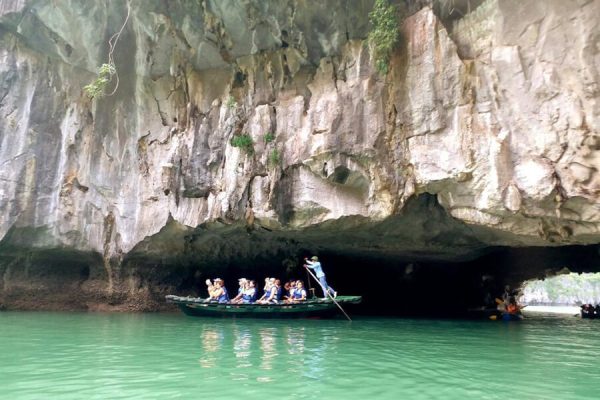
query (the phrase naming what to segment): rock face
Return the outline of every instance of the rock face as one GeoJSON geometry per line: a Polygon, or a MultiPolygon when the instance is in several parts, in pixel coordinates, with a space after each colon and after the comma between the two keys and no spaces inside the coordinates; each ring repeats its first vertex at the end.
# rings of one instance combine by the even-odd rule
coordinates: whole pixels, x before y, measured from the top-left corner
{"type": "Polygon", "coordinates": [[[374,69],[367,44],[369,0],[316,2],[282,1],[162,1],[90,3],[72,0],[51,2],[0,0],[0,270],[4,277],[4,297],[35,275],[30,271],[56,271],[58,265],[68,265],[72,290],[93,295],[153,297],[156,284],[179,285],[168,277],[174,266],[205,262],[207,268],[226,259],[251,258],[264,253],[294,254],[302,249],[384,253],[449,259],[472,256],[489,246],[589,244],[600,242],[600,125],[599,115],[600,1],[544,1],[488,0],[456,22],[440,21],[428,6],[402,20],[402,41],[392,58],[389,75],[381,76],[374,69]],[[113,96],[90,100],[82,89],[106,60],[109,40],[127,21],[113,52],[119,83],[113,96]],[[235,137],[251,137],[252,145],[246,148],[231,145],[235,137]]]}

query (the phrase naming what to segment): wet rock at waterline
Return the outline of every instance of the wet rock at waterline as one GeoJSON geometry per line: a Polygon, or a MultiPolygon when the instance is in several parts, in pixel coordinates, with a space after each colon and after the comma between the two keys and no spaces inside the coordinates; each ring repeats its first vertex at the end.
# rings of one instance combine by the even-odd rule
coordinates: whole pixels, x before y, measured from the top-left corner
{"type": "Polygon", "coordinates": [[[1,295],[5,304],[19,304],[21,291],[77,294],[76,306],[154,308],[163,291],[194,287],[198,276],[248,263],[281,269],[306,252],[350,253],[420,259],[456,261],[476,258],[492,246],[556,246],[600,243],[599,56],[597,28],[600,2],[529,2],[487,0],[459,19],[439,19],[430,7],[402,9],[401,40],[385,77],[376,71],[365,40],[370,28],[367,17],[372,1],[309,3],[296,2],[142,2],[132,4],[126,24],[113,53],[120,84],[113,96],[90,100],[83,91],[107,56],[110,36],[119,31],[128,13],[126,1],[105,3],[2,1],[0,5],[0,266],[3,279],[1,295]],[[251,137],[251,146],[232,147],[233,137],[251,137]]]}

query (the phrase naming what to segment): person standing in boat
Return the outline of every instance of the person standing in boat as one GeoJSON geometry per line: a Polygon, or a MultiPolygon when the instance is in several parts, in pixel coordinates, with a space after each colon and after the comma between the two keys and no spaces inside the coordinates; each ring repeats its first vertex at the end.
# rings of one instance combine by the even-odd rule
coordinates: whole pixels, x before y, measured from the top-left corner
{"type": "Polygon", "coordinates": [[[327,283],[325,275],[323,271],[322,266],[317,256],[312,256],[311,259],[305,258],[306,264],[304,264],[304,268],[309,268],[314,270],[317,278],[319,279],[320,284],[323,291],[323,299],[327,299],[328,292],[333,298],[337,297],[337,292],[331,287],[327,283]]]}

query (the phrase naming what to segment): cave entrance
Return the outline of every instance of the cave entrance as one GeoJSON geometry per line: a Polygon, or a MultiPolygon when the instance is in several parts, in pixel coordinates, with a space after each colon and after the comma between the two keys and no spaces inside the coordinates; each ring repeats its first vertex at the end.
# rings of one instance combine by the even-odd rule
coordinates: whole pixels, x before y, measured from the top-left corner
{"type": "MultiPolygon", "coordinates": [[[[217,221],[202,225],[192,230],[184,229],[173,221],[157,234],[141,243],[123,260],[124,277],[135,273],[158,293],[167,293],[183,296],[207,296],[205,279],[223,278],[230,293],[237,293],[238,278],[254,279],[261,290],[266,277],[273,277],[285,282],[291,279],[302,279],[307,287],[308,276],[302,267],[304,257],[319,256],[327,276],[328,283],[341,295],[362,295],[363,303],[350,312],[357,314],[411,316],[468,316],[471,309],[495,305],[494,299],[502,295],[506,284],[518,289],[524,281],[546,278],[565,268],[572,272],[600,272],[600,244],[536,247],[490,246],[503,239],[498,233],[486,228],[468,225],[450,216],[433,195],[422,194],[408,202],[399,214],[378,222],[359,216],[349,216],[316,224],[300,229],[282,229],[258,223],[251,229],[240,224],[217,221]]],[[[340,167],[333,176],[337,182],[355,183],[361,180],[340,167]]],[[[317,296],[323,296],[317,284],[311,281],[317,296]]]]}
{"type": "MultiPolygon", "coordinates": [[[[426,255],[386,255],[356,252],[351,254],[322,250],[317,253],[323,265],[329,284],[341,295],[363,295],[363,303],[349,310],[355,315],[377,315],[423,317],[470,317],[472,311],[481,307],[495,307],[495,298],[501,297],[506,284],[515,289],[521,288],[524,282],[547,277],[562,271],[585,272],[600,271],[600,262],[599,246],[580,246],[520,248],[503,247],[487,248],[474,257],[460,260],[446,260],[434,259],[426,255]]],[[[313,254],[306,250],[299,250],[296,257],[283,251],[279,254],[272,254],[244,259],[233,258],[203,269],[189,272],[188,278],[182,281],[180,295],[194,294],[200,296],[206,296],[205,278],[223,278],[230,293],[237,293],[237,278],[255,279],[260,290],[265,277],[275,277],[284,282],[291,279],[300,279],[309,283],[308,276],[302,267],[302,258],[313,254]],[[185,292],[192,288],[196,293],[185,292]]],[[[318,297],[323,295],[316,283],[310,281],[318,297]]]]}

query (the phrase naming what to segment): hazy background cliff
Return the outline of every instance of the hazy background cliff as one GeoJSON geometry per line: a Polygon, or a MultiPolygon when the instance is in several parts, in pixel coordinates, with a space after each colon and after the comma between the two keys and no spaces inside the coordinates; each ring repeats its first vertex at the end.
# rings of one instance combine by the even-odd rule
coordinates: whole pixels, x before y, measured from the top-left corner
{"type": "Polygon", "coordinates": [[[478,257],[491,247],[594,245],[600,242],[600,73],[600,1],[553,0],[524,2],[513,0],[396,2],[401,37],[387,74],[377,73],[366,40],[373,0],[333,1],[168,1],[0,0],[0,303],[24,308],[44,292],[61,304],[75,297],[80,305],[121,304],[149,310],[166,290],[191,289],[204,274],[223,274],[238,267],[293,270],[298,256],[307,252],[380,257],[398,260],[399,266],[413,260],[462,261],[478,257]],[[98,66],[107,62],[108,41],[127,21],[113,53],[119,81],[115,95],[91,100],[82,88],[96,78],[98,66]],[[249,148],[234,147],[231,139],[247,135],[253,139],[249,148]]]}

